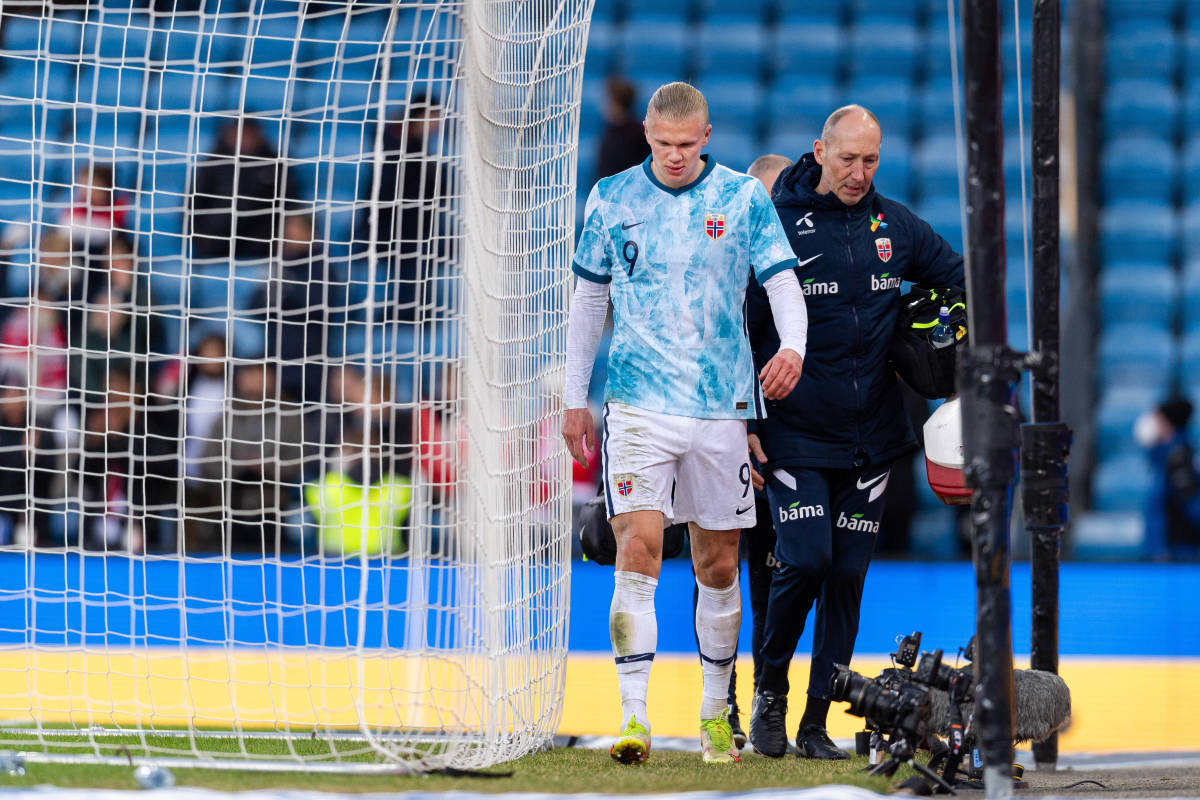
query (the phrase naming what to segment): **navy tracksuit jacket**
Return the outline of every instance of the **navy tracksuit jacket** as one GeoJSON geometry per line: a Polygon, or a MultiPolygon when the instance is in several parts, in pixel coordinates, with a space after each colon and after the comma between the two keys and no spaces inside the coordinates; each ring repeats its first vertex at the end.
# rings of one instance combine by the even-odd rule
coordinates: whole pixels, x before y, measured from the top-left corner
{"type": "MultiPolygon", "coordinates": [[[[816,194],[821,169],[810,152],[779,176],[771,195],[797,258],[796,272],[804,292],[809,322],[807,351],[800,380],[788,397],[767,403],[767,417],[756,424],[768,461],[763,471],[777,540],[775,556],[779,563],[773,576],[763,635],[760,688],[786,694],[788,669],[810,607],[817,602],[809,696],[826,697],[834,663],[849,664],[857,632],[862,588],[881,519],[890,463],[913,452],[917,446],[887,354],[896,323],[902,280],[929,287],[963,286],[963,259],[924,222],[899,203],[879,195],[873,187],[856,205],[847,207],[832,193],[816,194]]],[[[757,369],[777,352],[779,344],[765,291],[752,282],[748,295],[747,321],[757,369]]]]}

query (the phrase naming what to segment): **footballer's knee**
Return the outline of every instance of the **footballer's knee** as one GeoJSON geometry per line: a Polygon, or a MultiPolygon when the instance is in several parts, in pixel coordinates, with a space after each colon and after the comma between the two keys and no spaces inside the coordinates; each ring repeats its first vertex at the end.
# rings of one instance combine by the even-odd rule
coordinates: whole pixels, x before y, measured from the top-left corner
{"type": "Polygon", "coordinates": [[[697,579],[704,585],[713,588],[724,588],[733,584],[738,576],[738,531],[707,531],[692,525],[691,529],[692,557],[697,579]]]}
{"type": "Polygon", "coordinates": [[[642,518],[641,514],[650,512],[635,512],[628,514],[622,514],[612,518],[612,522],[617,546],[616,569],[620,571],[630,571],[656,578],[660,572],[662,553],[662,536],[661,513],[656,520],[642,518]]]}

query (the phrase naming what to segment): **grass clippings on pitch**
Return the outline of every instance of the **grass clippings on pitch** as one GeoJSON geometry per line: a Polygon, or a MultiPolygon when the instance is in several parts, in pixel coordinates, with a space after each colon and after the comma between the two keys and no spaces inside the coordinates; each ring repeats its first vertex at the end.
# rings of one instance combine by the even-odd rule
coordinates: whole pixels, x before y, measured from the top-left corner
{"type": "MultiPolygon", "coordinates": [[[[508,777],[453,777],[439,774],[421,775],[342,774],[294,772],[271,772],[173,768],[176,784],[224,791],[266,789],[297,789],[345,792],[459,791],[490,792],[600,792],[614,794],[653,793],[698,790],[737,792],[770,787],[805,787],[834,783],[857,785],[882,793],[890,790],[887,780],[868,777],[860,771],[865,764],[863,757],[841,762],[812,761],[788,756],[778,760],[747,755],[739,765],[704,765],[698,752],[655,752],[648,763],[631,767],[614,764],[605,751],[569,748],[534,754],[513,763],[482,771],[495,774],[513,773],[508,777]]],[[[136,789],[132,768],[122,766],[29,763],[25,777],[15,777],[0,773],[0,788],[51,784],[62,788],[97,788],[136,789]]]]}

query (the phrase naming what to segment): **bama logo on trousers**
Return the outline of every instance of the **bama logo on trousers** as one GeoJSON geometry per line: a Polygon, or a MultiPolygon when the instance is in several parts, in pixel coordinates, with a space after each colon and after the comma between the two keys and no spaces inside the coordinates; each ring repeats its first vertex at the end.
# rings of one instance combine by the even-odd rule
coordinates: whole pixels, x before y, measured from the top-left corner
{"type": "Polygon", "coordinates": [[[879,521],[873,522],[867,519],[863,519],[861,514],[857,514],[847,517],[845,513],[841,512],[836,523],[836,527],[841,528],[845,528],[854,531],[872,533],[878,533],[880,525],[879,521]]]}
{"type": "Polygon", "coordinates": [[[793,503],[790,507],[786,508],[780,507],[779,512],[779,518],[780,522],[784,522],[815,517],[825,517],[824,506],[817,505],[801,506],[797,503],[793,503]]]}

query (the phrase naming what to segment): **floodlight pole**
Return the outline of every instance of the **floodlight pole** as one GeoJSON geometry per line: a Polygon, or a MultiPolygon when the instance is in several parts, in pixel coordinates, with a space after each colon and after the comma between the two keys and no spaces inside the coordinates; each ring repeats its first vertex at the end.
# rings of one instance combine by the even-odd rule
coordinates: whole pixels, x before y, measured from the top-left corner
{"type": "Polygon", "coordinates": [[[1005,297],[1005,254],[1002,95],[1001,91],[1000,24],[997,0],[973,0],[961,4],[967,173],[967,228],[966,277],[970,327],[970,349],[959,362],[958,384],[961,392],[966,483],[972,490],[973,555],[977,587],[976,676],[976,729],[983,762],[986,798],[1004,798],[1012,795],[1014,698],[1011,620],[1009,523],[1012,485],[1015,472],[1017,433],[1014,388],[1019,377],[1020,360],[1007,345],[1005,297]]]}
{"type": "MultiPolygon", "coordinates": [[[[1033,8],[1032,230],[1033,246],[1032,279],[1032,317],[1033,351],[1029,360],[1033,390],[1031,423],[1022,426],[1021,484],[1025,524],[1031,538],[1032,610],[1031,666],[1035,669],[1058,673],[1058,630],[1060,542],[1068,517],[1068,459],[1072,433],[1062,421],[1059,398],[1060,374],[1059,141],[1060,41],[1060,0],[1035,0],[1033,8]]],[[[1032,747],[1037,769],[1056,770],[1058,747],[1057,733],[1032,747]]]]}

